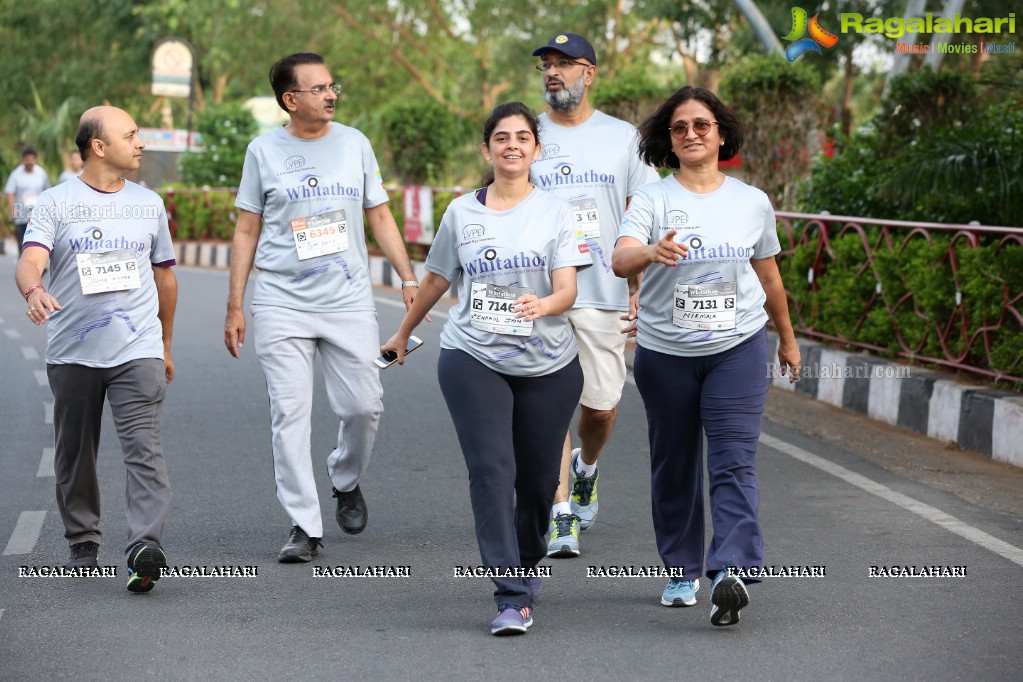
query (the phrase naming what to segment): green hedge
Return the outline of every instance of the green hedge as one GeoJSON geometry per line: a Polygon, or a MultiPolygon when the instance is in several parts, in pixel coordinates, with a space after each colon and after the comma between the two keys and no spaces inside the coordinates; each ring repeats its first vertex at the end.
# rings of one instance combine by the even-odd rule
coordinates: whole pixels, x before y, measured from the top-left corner
{"type": "MultiPolygon", "coordinates": [[[[781,267],[786,290],[801,319],[793,312],[795,324],[850,341],[880,347],[893,357],[905,352],[942,359],[948,356],[974,366],[1008,375],[1023,376],[1023,324],[1003,303],[1023,294],[1023,244],[1010,240],[999,249],[1000,238],[986,235],[975,248],[960,236],[951,249],[953,236],[932,233],[929,242],[921,233],[906,241],[905,233],[895,232],[890,243],[875,249],[881,228],[865,228],[863,237],[854,231],[832,237],[831,248],[814,274],[814,287],[808,277],[819,243],[815,232],[782,260],[781,267]],[[864,245],[864,237],[872,249],[872,259],[864,245]]],[[[1023,300],[1012,306],[1023,313],[1023,300]]]]}

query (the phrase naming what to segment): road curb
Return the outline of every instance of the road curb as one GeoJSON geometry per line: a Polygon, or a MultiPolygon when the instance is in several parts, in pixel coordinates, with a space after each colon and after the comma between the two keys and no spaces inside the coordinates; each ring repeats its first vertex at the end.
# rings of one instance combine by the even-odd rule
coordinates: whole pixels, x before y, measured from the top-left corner
{"type": "Polygon", "coordinates": [[[981,453],[996,460],[1023,467],[1023,399],[1018,394],[959,383],[935,372],[862,354],[848,353],[800,338],[799,343],[805,376],[794,384],[775,371],[778,336],[771,332],[769,341],[773,385],[784,390],[791,390],[845,409],[857,411],[879,421],[912,430],[943,442],[955,444],[981,453]]]}

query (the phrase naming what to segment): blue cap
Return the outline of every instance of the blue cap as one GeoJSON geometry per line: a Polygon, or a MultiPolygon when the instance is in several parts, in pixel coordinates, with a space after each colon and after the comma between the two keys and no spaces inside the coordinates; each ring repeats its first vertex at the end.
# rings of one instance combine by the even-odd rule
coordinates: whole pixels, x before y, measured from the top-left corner
{"type": "Polygon", "coordinates": [[[593,47],[587,40],[578,34],[570,33],[564,33],[553,36],[545,46],[539,48],[533,52],[533,56],[541,56],[549,50],[555,50],[573,58],[584,58],[596,66],[597,60],[593,47]]]}

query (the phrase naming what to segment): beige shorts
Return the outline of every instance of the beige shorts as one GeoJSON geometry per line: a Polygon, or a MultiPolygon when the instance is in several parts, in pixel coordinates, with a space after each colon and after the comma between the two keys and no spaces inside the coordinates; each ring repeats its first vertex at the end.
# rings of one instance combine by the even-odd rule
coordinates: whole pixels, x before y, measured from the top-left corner
{"type": "Polygon", "coordinates": [[[617,405],[621,397],[626,376],[625,354],[626,336],[619,331],[627,324],[619,318],[623,312],[583,308],[568,310],[567,316],[574,330],[579,351],[579,358],[584,377],[584,384],[580,404],[595,410],[611,410],[617,405]]]}

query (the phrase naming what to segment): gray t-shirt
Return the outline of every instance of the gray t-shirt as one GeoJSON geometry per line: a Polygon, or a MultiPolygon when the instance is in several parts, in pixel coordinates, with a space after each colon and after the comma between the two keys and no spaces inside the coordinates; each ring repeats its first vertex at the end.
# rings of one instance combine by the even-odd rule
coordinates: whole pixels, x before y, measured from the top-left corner
{"type": "Polygon", "coordinates": [[[637,343],[645,348],[676,356],[704,356],[727,350],[764,326],[768,318],[764,305],[767,297],[749,260],[774,257],[781,249],[777,235],[775,213],[767,196],[761,190],[729,177],[715,192],[698,194],[687,191],[672,175],[637,190],[622,223],[620,237],[634,237],[645,244],[654,244],[672,229],[678,230],[674,240],[689,245],[688,258],[680,259],[675,267],[652,263],[645,271],[640,296],[637,343]]]}
{"type": "Polygon", "coordinates": [[[4,189],[5,194],[14,194],[14,203],[15,213],[11,217],[13,222],[20,223],[27,223],[30,219],[31,213],[41,194],[52,186],[47,174],[41,166],[35,165],[31,173],[26,172],[22,163],[10,174],[4,189]]]}
{"type": "Polygon", "coordinates": [[[263,225],[253,263],[258,270],[252,302],[312,312],[375,311],[370,280],[363,211],[387,202],[377,162],[368,139],[356,129],[333,122],[329,134],[318,139],[301,139],[279,128],[257,138],[249,144],[235,206],[262,215],[263,225]]]}
{"type": "Polygon", "coordinates": [[[83,170],[75,171],[66,168],[60,175],[58,180],[58,184],[60,184],[74,179],[82,174],[83,170]]]}
{"type": "Polygon", "coordinates": [[[425,268],[451,282],[459,302],[451,309],[441,334],[442,348],[462,350],[497,372],[519,376],[538,376],[551,373],[567,365],[578,353],[574,335],[565,315],[543,317],[533,323],[529,334],[498,333],[485,328],[491,323],[502,325],[512,314],[508,305],[526,288],[542,298],[553,293],[552,274],[555,269],[572,266],[582,269],[591,265],[585,241],[577,237],[570,205],[550,194],[534,190],[521,202],[510,210],[496,211],[482,205],[473,192],[457,198],[447,208],[425,263],[425,268]]]}
{"type": "Polygon", "coordinates": [[[151,264],[174,265],[175,255],[163,201],[156,193],[126,180],[122,190],[111,193],[101,192],[76,179],[45,191],[40,197],[26,231],[25,244],[39,244],[50,250],[50,282],[47,290],[63,305],[49,320],[46,362],[50,364],[76,364],[101,368],[117,366],[132,360],[164,357],[158,297],[151,264]],[[134,288],[83,294],[83,285],[102,268],[115,269],[118,277],[136,272],[134,288]],[[114,259],[103,264],[100,254],[114,255],[114,259]],[[84,262],[79,262],[78,254],[93,254],[84,262]]]}
{"type": "Polygon", "coordinates": [[[611,256],[627,201],[637,188],[658,179],[656,171],[642,162],[638,153],[638,132],[631,124],[595,110],[587,121],[575,127],[563,127],[552,122],[546,112],[540,116],[541,157],[531,165],[531,181],[538,187],[573,203],[573,211],[577,224],[585,229],[594,267],[580,273],[578,279],[579,294],[574,307],[624,311],[628,310],[628,282],[611,271],[611,256]]]}

